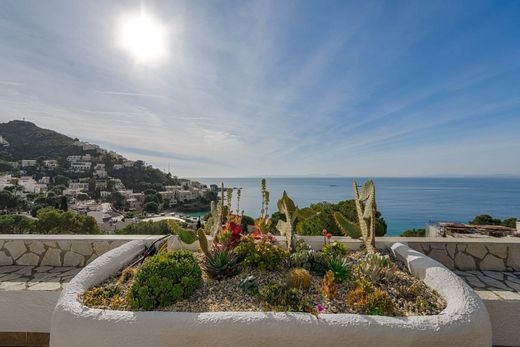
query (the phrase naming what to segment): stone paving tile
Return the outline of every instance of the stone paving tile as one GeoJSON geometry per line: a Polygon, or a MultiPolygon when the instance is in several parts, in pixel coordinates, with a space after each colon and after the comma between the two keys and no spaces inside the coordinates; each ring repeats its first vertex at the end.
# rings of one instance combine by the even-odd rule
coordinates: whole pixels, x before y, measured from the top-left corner
{"type": "Polygon", "coordinates": [[[70,267],[63,267],[41,266],[37,267],[31,266],[0,266],[0,290],[45,290],[50,291],[61,290],[64,284],[68,283],[82,268],[70,267]]]}
{"type": "Polygon", "coordinates": [[[464,273],[456,273],[465,281],[477,292],[482,299],[489,300],[520,300],[520,272],[508,272],[486,271],[468,271],[464,273]]]}

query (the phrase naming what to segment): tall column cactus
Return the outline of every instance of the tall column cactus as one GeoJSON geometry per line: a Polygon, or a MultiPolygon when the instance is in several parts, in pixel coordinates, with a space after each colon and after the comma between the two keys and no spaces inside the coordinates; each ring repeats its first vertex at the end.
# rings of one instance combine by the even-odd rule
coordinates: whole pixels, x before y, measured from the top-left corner
{"type": "Polygon", "coordinates": [[[277,228],[282,236],[286,236],[287,248],[290,252],[292,249],[293,233],[293,229],[294,223],[298,214],[298,209],[295,205],[292,199],[291,200],[284,190],[282,197],[278,202],[278,208],[280,213],[284,214],[285,218],[285,221],[281,220],[278,221],[277,228]]]}
{"type": "Polygon", "coordinates": [[[375,242],[376,226],[376,210],[377,212],[375,193],[375,186],[372,180],[370,180],[365,183],[360,192],[356,181],[353,182],[353,187],[354,197],[358,220],[358,223],[354,223],[345,218],[341,213],[337,212],[334,215],[336,223],[341,230],[348,236],[355,238],[359,237],[360,234],[366,246],[367,252],[372,253],[376,252],[375,242]]]}

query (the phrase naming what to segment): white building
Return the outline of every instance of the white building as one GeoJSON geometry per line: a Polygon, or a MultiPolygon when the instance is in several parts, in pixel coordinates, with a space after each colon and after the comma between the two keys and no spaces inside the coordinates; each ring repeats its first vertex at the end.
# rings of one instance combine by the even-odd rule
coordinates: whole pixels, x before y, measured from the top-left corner
{"type": "Polygon", "coordinates": [[[100,191],[100,197],[103,199],[109,199],[111,195],[111,192],[107,191],[100,191]]]}
{"type": "Polygon", "coordinates": [[[106,181],[96,181],[95,188],[95,189],[99,189],[102,190],[107,188],[108,184],[106,181]]]}
{"type": "Polygon", "coordinates": [[[48,169],[53,169],[57,167],[58,167],[58,161],[56,160],[44,160],[43,165],[48,169]]]}
{"type": "Polygon", "coordinates": [[[70,183],[69,184],[69,189],[79,191],[88,191],[89,189],[89,185],[88,183],[76,182],[72,182],[70,183]]]}
{"type": "Polygon", "coordinates": [[[124,167],[133,167],[134,165],[134,161],[126,160],[128,161],[124,161],[123,164],[124,167]]]}
{"type": "Polygon", "coordinates": [[[81,162],[77,161],[79,162],[71,162],[70,167],[71,171],[78,172],[83,172],[87,171],[91,169],[92,163],[90,162],[81,162]]]}
{"type": "Polygon", "coordinates": [[[114,164],[113,167],[114,170],[118,170],[123,169],[124,166],[121,164],[114,164]]]}
{"type": "Polygon", "coordinates": [[[66,160],[70,162],[76,162],[81,161],[81,155],[70,155],[69,157],[68,155],[66,160]]]}
{"type": "Polygon", "coordinates": [[[41,184],[37,182],[30,176],[23,176],[18,180],[18,184],[24,188],[22,189],[26,192],[37,193],[42,193],[47,191],[47,185],[45,184],[41,184]]]}
{"type": "Polygon", "coordinates": [[[176,199],[181,202],[185,202],[195,200],[198,198],[198,194],[199,193],[188,190],[180,190],[176,191],[176,199]]]}
{"type": "Polygon", "coordinates": [[[21,160],[21,167],[32,167],[36,166],[37,161],[35,160],[21,160]]]}
{"type": "Polygon", "coordinates": [[[81,160],[84,161],[90,161],[92,160],[92,156],[91,155],[87,153],[87,154],[81,156],[81,160]]]}
{"type": "Polygon", "coordinates": [[[38,183],[43,184],[49,184],[50,182],[50,177],[46,176],[42,177],[38,182],[38,183]]]}

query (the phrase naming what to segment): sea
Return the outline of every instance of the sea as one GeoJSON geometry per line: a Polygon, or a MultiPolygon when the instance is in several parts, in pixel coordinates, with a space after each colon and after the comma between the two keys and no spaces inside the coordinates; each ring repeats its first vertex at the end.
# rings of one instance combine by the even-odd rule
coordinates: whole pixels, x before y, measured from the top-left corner
{"type": "MultiPolygon", "coordinates": [[[[428,223],[442,221],[467,222],[480,214],[488,214],[501,219],[513,217],[520,218],[520,178],[493,177],[477,178],[453,178],[438,177],[434,178],[373,178],[376,188],[377,205],[388,225],[387,236],[398,236],[402,231],[412,228],[424,228],[428,223]]],[[[266,179],[271,198],[269,213],[276,211],[276,202],[285,190],[300,208],[311,204],[325,201],[334,203],[352,198],[352,184],[354,177],[295,177],[289,178],[275,177],[266,179]]],[[[254,217],[259,215],[261,205],[260,178],[194,178],[207,185],[224,183],[225,187],[242,188],[240,207],[246,214],[254,217]]],[[[367,178],[355,178],[360,185],[367,178]]]]}

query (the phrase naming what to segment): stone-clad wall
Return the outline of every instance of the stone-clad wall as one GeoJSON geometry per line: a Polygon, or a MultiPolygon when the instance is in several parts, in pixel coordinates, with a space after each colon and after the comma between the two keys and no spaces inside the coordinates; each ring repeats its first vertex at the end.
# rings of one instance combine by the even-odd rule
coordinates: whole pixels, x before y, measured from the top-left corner
{"type": "Polygon", "coordinates": [[[456,270],[506,271],[520,271],[520,242],[510,243],[505,242],[501,243],[483,241],[479,243],[475,242],[465,242],[462,240],[457,242],[442,243],[438,242],[431,243],[425,242],[408,242],[409,246],[427,255],[440,262],[448,268],[456,270]]]}
{"type": "Polygon", "coordinates": [[[94,236],[86,235],[0,235],[0,265],[49,266],[65,266],[82,267],[94,260],[98,256],[131,240],[139,238],[154,238],[150,236],[114,236],[98,235],[94,236]]]}

